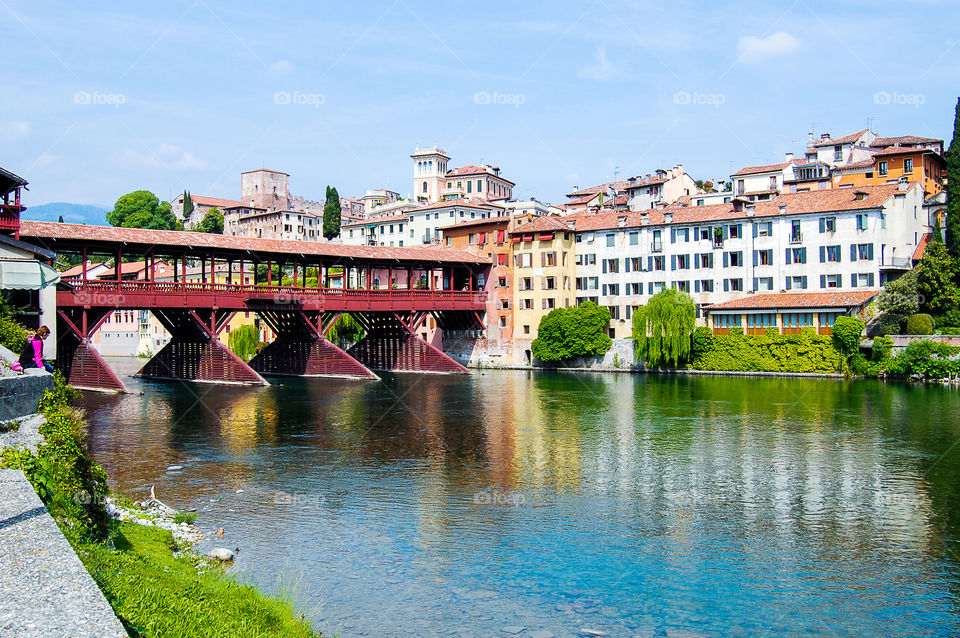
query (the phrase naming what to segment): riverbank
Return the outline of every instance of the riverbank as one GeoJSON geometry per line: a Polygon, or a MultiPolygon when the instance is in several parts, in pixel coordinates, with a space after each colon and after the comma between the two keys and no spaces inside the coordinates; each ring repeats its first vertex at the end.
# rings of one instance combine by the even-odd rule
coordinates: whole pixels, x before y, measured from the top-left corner
{"type": "MultiPolygon", "coordinates": [[[[108,602],[129,636],[315,636],[304,617],[296,615],[290,602],[266,597],[250,586],[242,585],[224,573],[219,560],[201,557],[193,551],[191,541],[197,532],[188,525],[173,525],[173,515],[161,516],[155,509],[140,513],[132,503],[117,508],[107,496],[106,476],[101,467],[90,458],[86,446],[86,427],[83,413],[72,406],[79,394],[58,380],[53,391],[48,391],[39,404],[40,418],[25,419],[14,432],[19,445],[2,450],[2,467],[22,470],[63,536],[108,602]]],[[[29,626],[38,626],[25,618],[20,624],[16,608],[10,612],[13,632],[4,635],[30,635],[29,626]]],[[[42,582],[37,586],[48,595],[57,588],[54,582],[42,582]]]]}

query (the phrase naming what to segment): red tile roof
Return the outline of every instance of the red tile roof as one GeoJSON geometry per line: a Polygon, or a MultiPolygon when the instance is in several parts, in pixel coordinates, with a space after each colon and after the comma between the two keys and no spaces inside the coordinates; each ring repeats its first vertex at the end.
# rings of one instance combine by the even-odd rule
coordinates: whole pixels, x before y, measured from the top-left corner
{"type": "Polygon", "coordinates": [[[56,250],[58,240],[89,243],[129,244],[132,250],[154,247],[168,247],[198,252],[205,250],[239,253],[253,251],[269,254],[301,255],[307,257],[349,258],[363,260],[414,260],[461,263],[488,263],[490,261],[469,253],[430,247],[402,247],[358,246],[321,242],[251,238],[185,231],[155,230],[32,221],[22,221],[21,226],[21,237],[56,250]]]}
{"type": "Polygon", "coordinates": [[[448,177],[476,175],[488,175],[495,177],[512,185],[516,185],[513,182],[495,173],[492,167],[484,166],[484,167],[473,165],[466,165],[466,166],[455,168],[448,171],[445,175],[448,177]]]}
{"type": "Polygon", "coordinates": [[[231,207],[241,206],[244,205],[240,201],[217,198],[191,194],[191,198],[194,204],[205,206],[216,207],[221,209],[231,207]]]}
{"type": "Polygon", "coordinates": [[[418,207],[408,212],[414,212],[426,210],[432,210],[453,207],[470,207],[480,209],[496,209],[503,210],[504,207],[484,199],[474,198],[458,198],[458,199],[442,201],[418,207]]]}
{"type": "Polygon", "coordinates": [[[592,201],[598,197],[600,193],[599,192],[581,196],[570,200],[565,203],[566,206],[576,206],[582,204],[587,204],[592,201]]]}
{"type": "Polygon", "coordinates": [[[912,258],[915,262],[916,261],[920,260],[923,256],[927,247],[933,238],[933,233],[926,233],[921,236],[912,258]]]}
{"type": "Polygon", "coordinates": [[[878,150],[874,153],[874,157],[904,154],[927,153],[936,155],[935,150],[916,147],[902,146],[891,146],[878,150]]]}
{"type": "Polygon", "coordinates": [[[708,313],[720,310],[789,309],[842,308],[860,307],[865,304],[878,294],[880,290],[870,290],[862,291],[797,293],[775,293],[753,294],[729,301],[713,304],[704,308],[708,313]]]}
{"type": "Polygon", "coordinates": [[[343,223],[340,227],[363,227],[387,223],[405,222],[408,221],[408,213],[395,213],[397,214],[385,215],[376,217],[374,216],[369,217],[347,223],[343,223]]]}
{"type": "Polygon", "coordinates": [[[781,171],[791,164],[795,164],[799,163],[806,164],[808,160],[793,160],[771,165],[745,167],[732,174],[732,176],[736,176],[754,174],[778,171],[781,171]]]}
{"type": "Polygon", "coordinates": [[[827,139],[818,141],[814,143],[815,147],[823,146],[838,145],[855,142],[857,140],[865,133],[869,131],[869,129],[864,129],[857,132],[838,138],[827,139]]]}
{"type": "Polygon", "coordinates": [[[574,223],[573,218],[569,217],[562,218],[554,216],[540,216],[532,220],[513,229],[510,234],[527,233],[562,231],[569,231],[573,230],[568,223],[574,223]]]}
{"type": "Polygon", "coordinates": [[[851,172],[865,169],[872,168],[874,164],[874,160],[871,158],[863,160],[835,166],[832,170],[835,172],[851,172]]]}
{"type": "Polygon", "coordinates": [[[494,217],[477,219],[471,219],[457,222],[444,226],[438,228],[441,230],[453,229],[461,227],[467,227],[480,226],[488,224],[509,225],[512,218],[507,215],[494,217]]]}
{"type": "Polygon", "coordinates": [[[939,139],[908,135],[903,136],[879,138],[875,138],[870,146],[879,148],[897,145],[910,145],[938,143],[943,144],[943,140],[939,139]]]}
{"type": "Polygon", "coordinates": [[[613,186],[616,191],[626,190],[629,184],[629,180],[622,180],[620,181],[608,182],[586,188],[573,191],[567,194],[567,198],[579,198],[588,195],[595,195],[602,192],[606,194],[608,187],[613,186]]]}

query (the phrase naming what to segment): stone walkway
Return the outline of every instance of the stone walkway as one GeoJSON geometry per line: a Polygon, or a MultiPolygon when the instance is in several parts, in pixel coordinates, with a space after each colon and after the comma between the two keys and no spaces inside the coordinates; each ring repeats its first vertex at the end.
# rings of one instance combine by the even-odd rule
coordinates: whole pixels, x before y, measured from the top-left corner
{"type": "MultiPolygon", "coordinates": [[[[107,601],[42,503],[21,470],[0,469],[0,636],[7,638],[107,638],[128,636],[107,601]]],[[[0,443],[0,447],[18,444],[36,448],[35,418],[29,416],[18,433],[6,433],[0,443]]]]}

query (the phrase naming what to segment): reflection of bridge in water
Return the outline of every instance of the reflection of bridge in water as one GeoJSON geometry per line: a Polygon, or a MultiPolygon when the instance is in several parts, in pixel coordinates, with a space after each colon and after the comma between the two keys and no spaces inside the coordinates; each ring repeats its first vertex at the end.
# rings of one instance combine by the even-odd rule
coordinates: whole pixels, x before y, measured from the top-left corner
{"type": "Polygon", "coordinates": [[[482,329],[490,264],[475,255],[436,248],[374,247],[247,238],[188,232],[149,230],[24,221],[20,237],[59,253],[80,255],[82,265],[92,256],[106,256],[114,260],[114,277],[89,280],[84,266],[79,277],[65,280],[58,294],[58,365],[73,386],[123,391],[124,385],[91,345],[90,338],[110,315],[118,309],[151,310],[172,338],[138,373],[142,377],[226,383],[267,384],[261,374],[274,374],[376,378],[371,370],[464,373],[468,370],[416,334],[430,316],[440,330],[482,329]],[[247,364],[222,344],[217,337],[237,312],[255,312],[278,336],[247,364]],[[349,314],[364,330],[364,338],[345,352],[325,338],[340,315],[349,314]],[[125,258],[145,261],[144,280],[124,280],[120,266],[125,258]],[[173,281],[157,281],[154,273],[159,258],[173,265],[173,281]],[[187,282],[187,263],[201,270],[199,282],[187,282]],[[273,279],[276,269],[291,285],[281,285],[273,279]],[[216,273],[226,265],[226,282],[218,282],[216,273]],[[243,277],[253,267],[253,284],[245,283],[243,277]],[[316,285],[306,285],[308,271],[317,279],[316,285]],[[257,282],[259,265],[266,267],[257,282]]]}

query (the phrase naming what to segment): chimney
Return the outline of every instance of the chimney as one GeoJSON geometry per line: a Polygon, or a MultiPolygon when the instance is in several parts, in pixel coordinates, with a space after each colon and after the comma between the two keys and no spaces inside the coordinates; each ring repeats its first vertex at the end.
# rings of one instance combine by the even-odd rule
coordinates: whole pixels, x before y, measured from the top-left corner
{"type": "Polygon", "coordinates": [[[831,138],[830,134],[828,133],[823,133],[821,136],[821,142],[825,141],[829,141],[831,138]]]}
{"type": "Polygon", "coordinates": [[[907,177],[901,176],[898,181],[898,191],[907,191],[909,187],[909,181],[907,177]]]}
{"type": "Polygon", "coordinates": [[[617,219],[618,225],[618,227],[625,227],[627,222],[627,216],[625,215],[618,215],[617,219]]]}
{"type": "Polygon", "coordinates": [[[644,210],[640,212],[640,225],[643,226],[647,225],[649,222],[649,210],[644,210]]]}
{"type": "Polygon", "coordinates": [[[808,133],[808,148],[813,147],[815,142],[815,140],[813,132],[812,131],[808,133]]]}
{"type": "Polygon", "coordinates": [[[790,162],[792,162],[794,158],[794,154],[791,152],[787,152],[785,155],[785,161],[789,163],[790,162]]]}
{"type": "Polygon", "coordinates": [[[672,219],[673,213],[671,212],[664,212],[664,218],[665,224],[670,224],[672,223],[672,219]]]}
{"type": "Polygon", "coordinates": [[[755,206],[753,202],[745,202],[745,210],[748,217],[753,217],[755,213],[755,206]]]}

